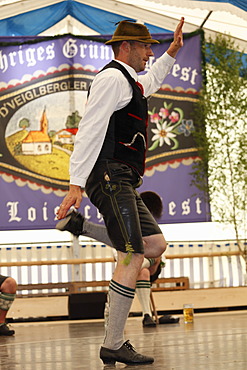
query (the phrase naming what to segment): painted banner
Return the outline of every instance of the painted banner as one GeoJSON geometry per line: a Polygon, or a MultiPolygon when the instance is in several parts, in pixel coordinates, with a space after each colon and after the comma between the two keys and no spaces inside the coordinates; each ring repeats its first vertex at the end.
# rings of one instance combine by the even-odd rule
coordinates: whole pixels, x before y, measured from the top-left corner
{"type": "MultiPolygon", "coordinates": [[[[51,38],[4,38],[4,42],[0,42],[0,182],[1,189],[0,202],[0,230],[55,228],[56,220],[56,211],[68,188],[69,176],[69,159],[73,149],[73,145],[79,122],[84,112],[88,88],[95,74],[113,58],[111,47],[104,44],[104,39],[64,35],[51,38]]],[[[210,219],[209,208],[199,191],[191,185],[192,162],[199,157],[191,134],[194,130],[192,113],[202,81],[201,70],[201,34],[190,34],[185,39],[184,46],[180,51],[173,67],[159,91],[149,98],[149,137],[144,183],[139,191],[151,190],[160,194],[163,200],[164,210],[161,223],[206,221],[210,219]]],[[[101,216],[85,195],[80,210],[90,221],[103,222],[101,216]]],[[[161,43],[153,46],[154,55],[146,66],[147,71],[157,58],[164,53],[170,43],[166,35],[157,35],[161,43]]]]}

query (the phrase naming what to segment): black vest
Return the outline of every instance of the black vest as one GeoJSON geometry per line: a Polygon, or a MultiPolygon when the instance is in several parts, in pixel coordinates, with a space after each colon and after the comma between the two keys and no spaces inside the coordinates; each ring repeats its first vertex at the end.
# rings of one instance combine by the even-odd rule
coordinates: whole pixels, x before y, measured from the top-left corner
{"type": "Polygon", "coordinates": [[[119,63],[112,61],[101,70],[108,68],[117,68],[123,73],[132,87],[133,91],[133,97],[127,106],[113,113],[110,119],[103,146],[99,155],[98,160],[105,159],[111,159],[125,163],[136,169],[141,176],[143,175],[145,168],[145,158],[147,142],[147,99],[142,94],[140,88],[136,85],[135,81],[124,67],[119,63]]]}

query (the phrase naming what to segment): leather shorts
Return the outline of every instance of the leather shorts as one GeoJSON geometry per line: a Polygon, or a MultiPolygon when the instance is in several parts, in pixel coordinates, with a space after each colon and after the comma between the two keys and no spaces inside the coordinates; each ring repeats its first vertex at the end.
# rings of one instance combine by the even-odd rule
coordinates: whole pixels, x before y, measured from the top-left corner
{"type": "Polygon", "coordinates": [[[129,166],[123,163],[109,160],[96,163],[87,181],[85,190],[90,200],[98,209],[102,215],[110,238],[115,249],[124,252],[139,253],[143,254],[144,252],[142,237],[162,233],[157,223],[145,205],[136,189],[142,184],[142,180],[136,171],[129,166]]]}

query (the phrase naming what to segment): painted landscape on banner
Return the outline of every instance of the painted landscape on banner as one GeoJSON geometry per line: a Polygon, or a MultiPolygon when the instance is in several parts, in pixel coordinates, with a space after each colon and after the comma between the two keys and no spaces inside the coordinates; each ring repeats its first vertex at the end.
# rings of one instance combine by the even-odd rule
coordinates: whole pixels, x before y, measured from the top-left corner
{"type": "MultiPolygon", "coordinates": [[[[58,37],[43,38],[39,37],[31,38],[10,38],[10,42],[0,42],[0,71],[1,75],[0,90],[0,173],[1,195],[0,209],[1,213],[0,230],[35,229],[54,228],[56,221],[56,211],[68,188],[69,180],[69,161],[79,123],[84,112],[88,89],[95,74],[113,58],[111,47],[104,45],[103,40],[86,37],[78,37],[70,35],[63,35],[58,37]]],[[[193,106],[197,100],[202,81],[201,70],[201,34],[192,34],[185,38],[185,45],[181,50],[172,69],[158,92],[149,98],[149,116],[148,145],[144,183],[140,189],[156,191],[163,198],[164,210],[160,223],[210,221],[209,207],[204,198],[191,183],[192,164],[199,157],[192,137],[193,128],[193,106]]],[[[160,44],[153,46],[154,55],[147,64],[147,71],[157,58],[168,48],[170,35],[159,34],[160,44]]],[[[103,223],[102,217],[85,196],[81,206],[81,212],[92,221],[103,223]]]]}

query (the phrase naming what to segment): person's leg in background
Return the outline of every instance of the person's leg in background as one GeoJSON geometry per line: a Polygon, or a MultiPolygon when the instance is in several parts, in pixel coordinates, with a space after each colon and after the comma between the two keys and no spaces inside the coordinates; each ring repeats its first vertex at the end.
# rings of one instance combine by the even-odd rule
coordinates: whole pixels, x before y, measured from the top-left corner
{"type": "Polygon", "coordinates": [[[150,303],[151,286],[149,269],[144,267],[145,268],[142,268],[138,276],[136,284],[136,293],[142,309],[143,320],[142,322],[144,327],[155,327],[156,325],[155,321],[152,318],[152,313],[150,303]]]}
{"type": "Polygon", "coordinates": [[[15,280],[11,277],[5,277],[1,275],[0,276],[0,335],[9,336],[14,335],[15,331],[14,330],[10,330],[6,323],[6,317],[7,313],[11,306],[16,296],[17,284],[15,280]]]}

